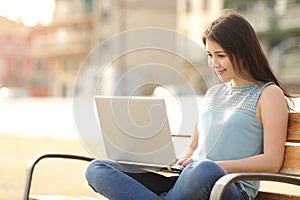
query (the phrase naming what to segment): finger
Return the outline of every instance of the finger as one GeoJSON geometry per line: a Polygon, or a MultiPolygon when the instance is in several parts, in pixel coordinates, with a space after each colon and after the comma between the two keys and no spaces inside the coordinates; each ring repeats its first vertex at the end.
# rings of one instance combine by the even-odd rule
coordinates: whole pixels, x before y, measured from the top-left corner
{"type": "Polygon", "coordinates": [[[184,167],[185,167],[192,162],[192,159],[188,159],[184,161],[182,165],[184,167]]]}
{"type": "Polygon", "coordinates": [[[186,158],[182,158],[184,159],[179,159],[176,164],[181,165],[188,159],[186,158]]]}

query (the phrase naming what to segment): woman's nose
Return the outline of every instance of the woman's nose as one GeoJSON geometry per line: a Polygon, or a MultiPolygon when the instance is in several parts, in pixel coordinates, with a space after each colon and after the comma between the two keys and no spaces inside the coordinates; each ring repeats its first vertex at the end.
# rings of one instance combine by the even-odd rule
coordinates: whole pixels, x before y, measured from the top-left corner
{"type": "Polygon", "coordinates": [[[208,58],[208,63],[211,68],[216,67],[218,64],[218,60],[215,58],[212,57],[208,58]]]}

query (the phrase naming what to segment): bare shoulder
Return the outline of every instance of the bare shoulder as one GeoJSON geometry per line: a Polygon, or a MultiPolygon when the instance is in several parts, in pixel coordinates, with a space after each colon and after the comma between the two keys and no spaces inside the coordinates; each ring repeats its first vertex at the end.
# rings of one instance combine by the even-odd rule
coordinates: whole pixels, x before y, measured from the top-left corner
{"type": "Polygon", "coordinates": [[[212,96],[210,95],[213,94],[217,88],[221,86],[221,84],[220,84],[213,86],[209,88],[206,92],[204,96],[204,99],[207,99],[212,96]]]}
{"type": "Polygon", "coordinates": [[[287,104],[286,99],[283,92],[281,88],[274,84],[267,86],[262,92],[261,96],[258,102],[258,106],[259,106],[261,110],[264,110],[270,113],[277,112],[281,111],[284,112],[287,110],[287,104]]]}
{"type": "Polygon", "coordinates": [[[284,99],[285,97],[283,91],[282,92],[281,88],[274,84],[272,84],[268,86],[263,90],[261,95],[263,99],[267,99],[267,100],[269,99],[274,100],[278,98],[282,98],[284,99]]]}
{"type": "Polygon", "coordinates": [[[219,91],[223,93],[225,89],[231,85],[231,82],[223,82],[225,83],[220,83],[212,86],[209,88],[208,89],[206,92],[206,96],[210,96],[211,94],[218,93],[219,91]]]}

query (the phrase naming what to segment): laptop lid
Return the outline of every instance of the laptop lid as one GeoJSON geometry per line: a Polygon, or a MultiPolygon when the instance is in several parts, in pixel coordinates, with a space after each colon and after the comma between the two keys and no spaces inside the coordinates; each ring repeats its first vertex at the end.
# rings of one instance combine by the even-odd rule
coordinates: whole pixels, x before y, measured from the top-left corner
{"type": "Polygon", "coordinates": [[[164,98],[150,97],[123,97],[111,96],[96,96],[95,101],[101,128],[104,143],[107,156],[109,159],[125,163],[164,167],[173,165],[176,161],[176,157],[171,135],[164,98]]]}

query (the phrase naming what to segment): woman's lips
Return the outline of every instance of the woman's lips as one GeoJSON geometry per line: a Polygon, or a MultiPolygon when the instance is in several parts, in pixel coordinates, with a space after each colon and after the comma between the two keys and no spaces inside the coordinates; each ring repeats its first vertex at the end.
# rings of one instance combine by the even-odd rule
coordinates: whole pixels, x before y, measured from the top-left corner
{"type": "Polygon", "coordinates": [[[219,75],[222,75],[226,70],[227,69],[223,69],[221,70],[215,70],[215,73],[219,75]]]}

